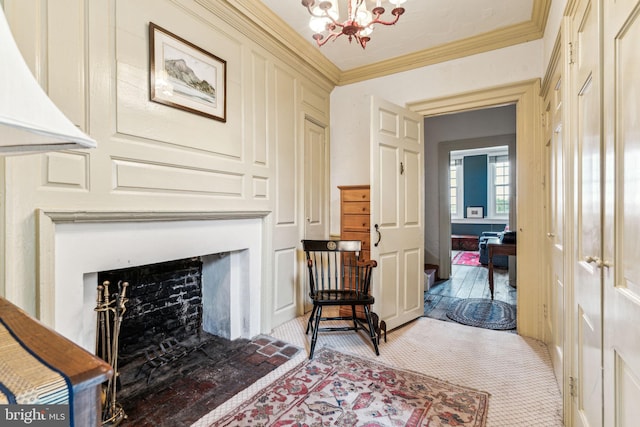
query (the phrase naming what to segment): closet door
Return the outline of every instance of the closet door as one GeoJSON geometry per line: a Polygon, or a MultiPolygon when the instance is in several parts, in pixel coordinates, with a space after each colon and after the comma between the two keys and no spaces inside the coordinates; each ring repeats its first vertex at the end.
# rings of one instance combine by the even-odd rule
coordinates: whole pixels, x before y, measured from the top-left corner
{"type": "MultiPolygon", "coordinates": [[[[304,124],[304,239],[327,239],[329,234],[328,217],[328,167],[328,145],[326,141],[326,129],[322,126],[306,118],[304,124]]],[[[312,303],[309,297],[308,273],[304,265],[301,271],[303,277],[300,281],[302,287],[298,291],[298,303],[305,313],[311,312],[312,303]]],[[[303,313],[298,309],[299,314],[303,313]]]]}
{"type": "Polygon", "coordinates": [[[563,108],[562,95],[563,87],[560,72],[561,60],[559,60],[551,81],[547,102],[547,110],[546,115],[548,119],[546,154],[547,164],[547,207],[546,216],[547,252],[549,256],[546,266],[547,294],[546,327],[554,371],[562,394],[564,395],[565,320],[566,309],[565,304],[565,296],[566,290],[564,273],[565,251],[565,229],[564,225],[565,215],[565,181],[563,131],[563,108]]]}
{"type": "Polygon", "coordinates": [[[599,68],[600,64],[599,30],[600,18],[599,1],[579,0],[571,20],[571,103],[574,113],[572,118],[573,132],[573,145],[575,152],[575,191],[574,242],[572,255],[574,275],[573,334],[573,370],[572,374],[573,418],[575,426],[602,426],[602,318],[601,269],[598,264],[601,254],[601,105],[599,68]]]}
{"type": "Polygon", "coordinates": [[[640,61],[638,53],[638,42],[640,38],[640,2],[636,0],[604,1],[604,91],[605,181],[604,194],[605,199],[604,254],[601,264],[604,275],[604,398],[604,424],[608,426],[636,426],[640,417],[640,304],[640,124],[638,103],[640,99],[640,61]]]}

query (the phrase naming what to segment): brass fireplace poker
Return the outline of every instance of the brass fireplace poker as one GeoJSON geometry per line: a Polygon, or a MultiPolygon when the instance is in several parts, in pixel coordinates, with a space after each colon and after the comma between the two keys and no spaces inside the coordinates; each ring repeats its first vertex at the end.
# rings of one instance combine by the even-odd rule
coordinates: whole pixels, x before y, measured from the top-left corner
{"type": "Polygon", "coordinates": [[[97,302],[95,310],[97,314],[96,354],[112,366],[114,374],[103,386],[102,393],[102,426],[118,426],[126,417],[123,408],[116,400],[116,390],[118,375],[118,351],[120,330],[127,303],[126,292],[129,282],[118,281],[118,291],[112,298],[109,291],[110,282],[106,281],[97,287],[97,302]]]}

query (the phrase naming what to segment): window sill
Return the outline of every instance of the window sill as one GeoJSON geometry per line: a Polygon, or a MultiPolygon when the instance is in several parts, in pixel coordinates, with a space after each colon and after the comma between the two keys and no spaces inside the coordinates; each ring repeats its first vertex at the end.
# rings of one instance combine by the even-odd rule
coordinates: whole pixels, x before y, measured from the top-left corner
{"type": "Polygon", "coordinates": [[[508,218],[484,218],[451,218],[451,223],[454,224],[472,223],[473,224],[502,224],[502,223],[506,224],[510,223],[508,218]]]}

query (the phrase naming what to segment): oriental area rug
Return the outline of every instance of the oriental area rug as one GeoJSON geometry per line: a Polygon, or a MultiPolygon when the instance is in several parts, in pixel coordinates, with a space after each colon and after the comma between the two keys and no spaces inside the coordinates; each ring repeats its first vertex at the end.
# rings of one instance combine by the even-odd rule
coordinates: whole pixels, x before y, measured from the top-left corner
{"type": "Polygon", "coordinates": [[[221,418],[208,425],[217,426],[344,426],[382,427],[401,426],[413,427],[426,426],[464,426],[485,427],[487,418],[489,393],[459,386],[414,372],[393,368],[359,357],[342,353],[326,347],[316,351],[313,360],[303,362],[221,418]]]}
{"type": "Polygon", "coordinates": [[[452,264],[455,265],[480,266],[482,265],[479,261],[479,252],[475,251],[460,251],[453,256],[452,260],[452,264]]]}

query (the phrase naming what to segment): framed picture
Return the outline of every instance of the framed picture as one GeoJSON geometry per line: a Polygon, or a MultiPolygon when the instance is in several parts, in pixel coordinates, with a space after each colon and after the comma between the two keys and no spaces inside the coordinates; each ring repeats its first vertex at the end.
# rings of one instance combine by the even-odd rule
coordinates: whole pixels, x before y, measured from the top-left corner
{"type": "Polygon", "coordinates": [[[473,207],[467,207],[467,218],[483,218],[483,207],[481,206],[477,206],[473,207]]]}
{"type": "Polygon", "coordinates": [[[150,73],[150,100],[155,102],[224,122],[226,122],[226,61],[166,30],[150,22],[149,27],[150,73]]]}

